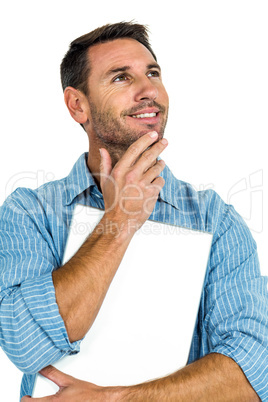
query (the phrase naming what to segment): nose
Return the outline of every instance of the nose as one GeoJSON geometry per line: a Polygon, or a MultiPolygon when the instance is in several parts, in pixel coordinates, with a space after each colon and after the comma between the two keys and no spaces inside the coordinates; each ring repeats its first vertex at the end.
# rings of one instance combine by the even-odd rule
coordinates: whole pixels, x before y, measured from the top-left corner
{"type": "Polygon", "coordinates": [[[145,76],[144,77],[139,79],[136,83],[135,94],[135,101],[140,102],[138,101],[145,100],[154,100],[157,98],[158,94],[158,90],[154,83],[153,83],[149,77],[145,76]]]}

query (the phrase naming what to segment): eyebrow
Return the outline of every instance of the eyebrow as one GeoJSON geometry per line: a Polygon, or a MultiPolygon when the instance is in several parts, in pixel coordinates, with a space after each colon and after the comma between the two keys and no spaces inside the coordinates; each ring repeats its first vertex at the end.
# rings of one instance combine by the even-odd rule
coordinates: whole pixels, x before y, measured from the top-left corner
{"type": "Polygon", "coordinates": [[[160,72],[161,70],[161,68],[159,64],[157,63],[153,63],[148,65],[147,64],[147,69],[150,69],[155,68],[159,70],[160,72]]]}
{"type": "Polygon", "coordinates": [[[107,76],[112,75],[112,74],[120,72],[124,72],[131,69],[131,67],[129,66],[122,66],[124,67],[113,68],[115,69],[111,69],[104,75],[107,76]]]}
{"type": "MultiPolygon", "coordinates": [[[[124,72],[130,70],[131,70],[131,66],[126,65],[126,66],[119,67],[112,69],[108,70],[106,74],[105,73],[105,77],[109,77],[109,76],[119,72],[124,72]]],[[[154,68],[159,69],[157,70],[161,71],[161,69],[158,63],[154,63],[147,65],[147,67],[148,70],[154,68]]]]}

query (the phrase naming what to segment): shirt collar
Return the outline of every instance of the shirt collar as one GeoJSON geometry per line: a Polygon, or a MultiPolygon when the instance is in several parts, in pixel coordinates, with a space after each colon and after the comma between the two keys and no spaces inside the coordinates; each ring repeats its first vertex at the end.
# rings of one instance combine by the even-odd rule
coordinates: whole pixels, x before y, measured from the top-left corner
{"type": "Polygon", "coordinates": [[[166,165],[160,176],[164,178],[165,182],[164,187],[160,190],[159,198],[163,201],[171,205],[179,210],[183,210],[184,206],[185,200],[193,197],[192,187],[187,183],[183,181],[179,180],[175,177],[166,165]]]}
{"type": "MultiPolygon", "coordinates": [[[[70,205],[77,196],[86,190],[90,189],[90,191],[99,192],[98,188],[94,179],[87,165],[88,153],[83,153],[79,158],[72,169],[69,175],[67,176],[66,181],[67,186],[66,191],[66,205],[70,205]]],[[[165,179],[165,185],[161,191],[160,190],[159,199],[173,206],[178,209],[182,209],[183,198],[185,201],[185,197],[189,196],[187,189],[189,185],[182,181],[176,179],[168,167],[166,166],[163,171],[160,175],[165,179]]]]}
{"type": "Polygon", "coordinates": [[[73,167],[70,173],[66,178],[66,205],[70,205],[77,196],[86,190],[94,187],[98,188],[92,174],[91,174],[87,165],[87,161],[88,153],[83,153],[79,158],[73,167]]]}

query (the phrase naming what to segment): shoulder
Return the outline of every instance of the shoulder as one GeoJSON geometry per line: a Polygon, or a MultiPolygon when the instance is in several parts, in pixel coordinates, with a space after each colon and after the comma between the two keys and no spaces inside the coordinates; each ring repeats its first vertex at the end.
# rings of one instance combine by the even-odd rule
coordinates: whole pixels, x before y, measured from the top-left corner
{"type": "Polygon", "coordinates": [[[68,175],[61,179],[48,182],[35,189],[19,187],[8,197],[1,208],[1,212],[11,208],[15,210],[24,210],[29,212],[42,210],[45,211],[51,208],[58,211],[60,209],[65,205],[69,204],[75,197],[77,195],[90,185],[90,178],[86,166],[86,155],[84,152],[79,158],[68,175]]]}
{"type": "Polygon", "coordinates": [[[207,232],[214,233],[218,230],[221,222],[228,214],[234,215],[233,219],[237,218],[239,221],[239,215],[235,213],[233,207],[225,203],[221,197],[213,189],[209,189],[201,191],[197,191],[191,184],[176,178],[169,169],[170,168],[166,167],[163,176],[165,180],[165,185],[163,190],[160,194],[163,200],[172,205],[178,212],[178,214],[182,222],[182,217],[188,227],[198,230],[202,230],[207,232]]]}
{"type": "Polygon", "coordinates": [[[3,213],[7,210],[12,210],[15,212],[24,211],[29,213],[27,214],[32,214],[32,213],[47,209],[49,204],[52,208],[53,205],[58,203],[63,200],[66,187],[66,178],[59,180],[50,182],[45,184],[41,186],[36,189],[21,187],[17,188],[14,192],[9,195],[1,207],[0,211],[3,213]]]}

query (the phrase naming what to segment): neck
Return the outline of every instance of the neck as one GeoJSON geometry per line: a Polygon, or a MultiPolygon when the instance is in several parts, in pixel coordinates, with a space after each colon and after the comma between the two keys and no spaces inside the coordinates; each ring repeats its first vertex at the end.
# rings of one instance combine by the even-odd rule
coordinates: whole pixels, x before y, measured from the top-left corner
{"type": "Polygon", "coordinates": [[[97,144],[95,141],[94,144],[90,145],[88,154],[87,165],[100,191],[101,191],[100,184],[100,154],[99,149],[102,148],[106,148],[109,153],[111,158],[112,164],[112,168],[113,168],[126,151],[126,149],[120,149],[118,146],[114,147],[109,147],[109,150],[105,145],[101,144],[97,144]]]}

